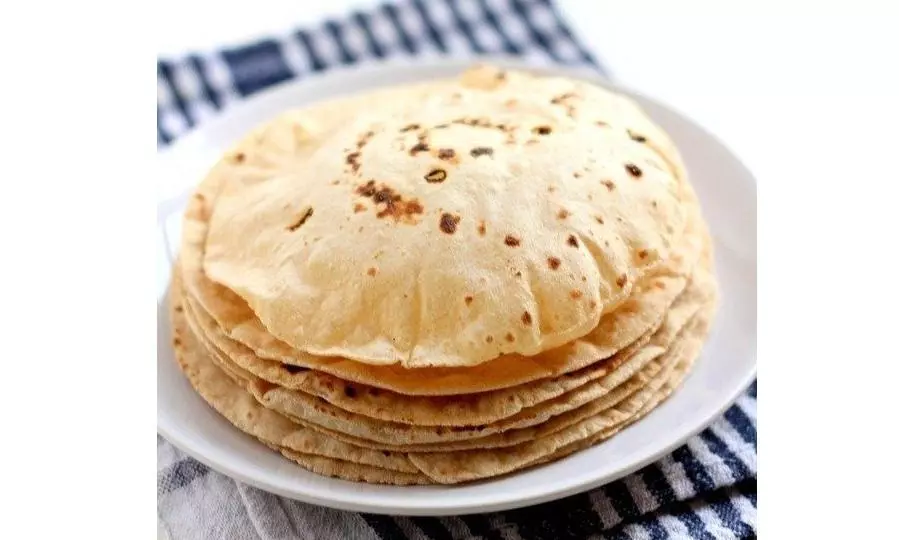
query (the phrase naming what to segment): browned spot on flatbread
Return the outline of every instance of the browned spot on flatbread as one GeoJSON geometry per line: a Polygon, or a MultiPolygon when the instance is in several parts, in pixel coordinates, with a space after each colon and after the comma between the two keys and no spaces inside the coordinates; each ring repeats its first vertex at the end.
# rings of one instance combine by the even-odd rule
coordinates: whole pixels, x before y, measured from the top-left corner
{"type": "Polygon", "coordinates": [[[313,215],[314,211],[312,207],[308,207],[299,217],[295,222],[287,227],[287,231],[294,232],[307,222],[309,218],[313,215]]]}
{"type": "Polygon", "coordinates": [[[637,142],[642,143],[646,142],[646,137],[642,136],[643,135],[636,134],[630,130],[627,130],[629,137],[633,140],[637,142]]]}
{"type": "Polygon", "coordinates": [[[482,147],[475,147],[470,150],[470,154],[472,157],[489,156],[493,156],[493,149],[489,147],[485,147],[481,146],[482,147]]]}
{"type": "Polygon", "coordinates": [[[481,220],[478,225],[477,230],[479,235],[484,236],[486,233],[486,226],[485,221],[481,220]]]}
{"type": "Polygon", "coordinates": [[[629,277],[625,274],[621,274],[616,280],[616,285],[618,285],[618,287],[623,287],[627,284],[628,278],[629,277]]]}
{"type": "Polygon", "coordinates": [[[505,239],[504,240],[505,245],[512,247],[516,247],[520,245],[520,239],[512,235],[506,235],[505,239]]]}
{"type": "Polygon", "coordinates": [[[355,203],[353,208],[354,212],[355,213],[359,213],[365,211],[366,209],[365,205],[364,205],[360,203],[355,203]]]}
{"type": "Polygon", "coordinates": [[[414,145],[409,151],[410,155],[414,156],[422,152],[428,152],[430,149],[429,145],[426,142],[420,141],[414,145]]]}
{"type": "Polygon", "coordinates": [[[532,322],[532,317],[530,313],[528,311],[524,311],[524,312],[521,317],[522,323],[526,325],[531,325],[533,321],[532,322]]]}
{"type": "Polygon", "coordinates": [[[571,97],[572,99],[576,95],[572,92],[567,92],[551,99],[551,103],[555,105],[562,105],[565,107],[567,115],[570,117],[574,117],[574,106],[570,102],[571,97]]]}
{"type": "Polygon", "coordinates": [[[571,298],[576,300],[581,298],[583,295],[582,291],[575,289],[569,292],[571,298]]]}
{"type": "Polygon", "coordinates": [[[377,269],[373,267],[371,267],[367,270],[367,274],[370,276],[374,277],[377,273],[377,269]]]}
{"type": "Polygon", "coordinates": [[[441,231],[447,234],[453,234],[456,232],[457,226],[461,218],[460,216],[449,214],[451,213],[443,213],[440,218],[439,225],[441,231]]]}
{"type": "Polygon", "coordinates": [[[577,239],[574,235],[569,235],[567,242],[568,245],[574,247],[578,247],[579,243],[577,239]]]}
{"type": "Polygon", "coordinates": [[[505,340],[510,343],[515,341],[515,337],[511,333],[507,333],[505,336],[505,340]]]}
{"type": "Polygon", "coordinates": [[[575,94],[571,92],[567,92],[552,98],[551,101],[552,104],[563,104],[567,100],[575,95],[575,94]]]}
{"type": "Polygon", "coordinates": [[[369,130],[362,134],[357,142],[357,148],[360,150],[367,144],[374,135],[374,131],[369,130]]]}
{"type": "Polygon", "coordinates": [[[493,127],[493,125],[489,119],[481,118],[470,118],[466,117],[452,120],[453,124],[463,125],[471,127],[493,127]]]}
{"type": "Polygon", "coordinates": [[[473,301],[473,297],[469,295],[468,295],[464,297],[464,300],[466,305],[470,305],[473,301]]]}
{"type": "Polygon", "coordinates": [[[613,182],[609,180],[603,180],[602,179],[601,184],[605,186],[610,192],[614,190],[616,186],[615,186],[614,182],[613,182]]]}
{"type": "Polygon", "coordinates": [[[558,219],[563,220],[567,219],[570,215],[570,213],[567,209],[563,208],[558,211],[557,216],[558,219]]]}
{"type": "Polygon", "coordinates": [[[560,267],[561,263],[560,259],[559,259],[555,257],[550,257],[546,260],[549,266],[552,270],[556,270],[560,267]]]}
{"type": "Polygon", "coordinates": [[[434,169],[425,174],[425,180],[429,183],[439,183],[444,181],[447,177],[447,172],[443,169],[434,169]]]}
{"type": "Polygon", "coordinates": [[[357,187],[356,194],[369,198],[380,208],[376,216],[380,218],[391,217],[395,222],[416,223],[415,216],[423,214],[424,208],[417,199],[404,200],[402,196],[389,187],[383,184],[378,187],[373,179],[357,187]]]}
{"type": "Polygon", "coordinates": [[[346,162],[350,167],[353,173],[357,173],[361,167],[359,160],[361,153],[357,151],[347,154],[346,158],[346,162]]]}

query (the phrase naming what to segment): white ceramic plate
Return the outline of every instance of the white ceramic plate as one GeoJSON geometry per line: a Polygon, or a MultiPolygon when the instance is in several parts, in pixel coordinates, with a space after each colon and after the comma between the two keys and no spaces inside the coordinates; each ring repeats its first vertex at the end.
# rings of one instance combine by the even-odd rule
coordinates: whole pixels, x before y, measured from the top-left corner
{"type": "MultiPolygon", "coordinates": [[[[452,75],[467,67],[465,62],[428,60],[420,63],[394,63],[337,71],[320,77],[289,83],[251,98],[184,137],[159,156],[160,185],[158,259],[158,317],[157,431],[170,442],[215,470],[265,490],[299,500],[347,510],[410,515],[435,515],[486,512],[530,505],[570,495],[612,481],[658,459],[707,426],[732,403],[754,378],[756,361],[756,189],[753,177],[727,148],[693,122],[656,101],[608,83],[593,73],[559,68],[540,68],[536,70],[585,78],[632,95],[679,145],[714,235],[717,267],[721,285],[722,303],[709,340],[689,377],[670,399],[646,417],[604,443],[551,464],[490,481],[454,487],[395,487],[360,484],[327,478],[303,470],[237,430],[210,408],[193,390],[173,359],[165,298],[170,275],[170,265],[180,238],[180,214],[188,193],[226,146],[240,138],[248,129],[284,109],[340,95],[368,90],[376,87],[452,75]]],[[[514,61],[497,58],[495,63],[512,67],[525,67],[514,61]]]]}

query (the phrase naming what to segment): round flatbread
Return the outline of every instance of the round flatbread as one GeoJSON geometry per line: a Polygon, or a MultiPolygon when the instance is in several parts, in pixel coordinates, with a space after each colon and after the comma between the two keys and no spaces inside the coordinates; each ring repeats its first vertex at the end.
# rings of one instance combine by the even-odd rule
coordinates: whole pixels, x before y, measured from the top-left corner
{"type": "Polygon", "coordinates": [[[488,73],[475,72],[411,98],[404,88],[395,89],[398,98],[323,135],[294,116],[278,117],[268,129],[294,142],[277,146],[258,138],[251,149],[234,152],[231,165],[218,171],[226,185],[210,210],[203,268],[208,277],[244,299],[269,333],[298,351],[376,365],[411,367],[473,366],[506,355],[534,356],[586,335],[629,296],[642,277],[672,256],[686,228],[690,211],[685,183],[652,146],[620,126],[646,126],[649,121],[637,108],[620,105],[625,99],[597,86],[561,78],[538,77],[516,72],[497,72],[492,82],[488,73]],[[267,157],[247,159],[254,152],[267,157]]]}

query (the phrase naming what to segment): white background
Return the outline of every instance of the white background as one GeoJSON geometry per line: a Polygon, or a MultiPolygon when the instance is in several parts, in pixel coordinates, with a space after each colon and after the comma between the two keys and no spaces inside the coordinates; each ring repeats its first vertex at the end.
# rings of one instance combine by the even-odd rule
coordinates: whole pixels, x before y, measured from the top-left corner
{"type": "MultiPolygon", "coordinates": [[[[759,186],[759,246],[760,526],[770,538],[884,538],[895,526],[895,431],[899,278],[895,277],[899,208],[897,79],[899,22],[890,1],[677,2],[560,0],[571,20],[621,82],[671,104],[723,138],[757,175],[759,186]]],[[[213,47],[316,20],[324,12],[339,14],[348,2],[167,0],[124,2],[21,3],[0,9],[0,165],[0,276],[3,382],[0,399],[4,496],[0,505],[5,537],[144,537],[153,530],[155,397],[153,313],[154,136],[152,60],[159,54],[197,47],[213,47]]]]}

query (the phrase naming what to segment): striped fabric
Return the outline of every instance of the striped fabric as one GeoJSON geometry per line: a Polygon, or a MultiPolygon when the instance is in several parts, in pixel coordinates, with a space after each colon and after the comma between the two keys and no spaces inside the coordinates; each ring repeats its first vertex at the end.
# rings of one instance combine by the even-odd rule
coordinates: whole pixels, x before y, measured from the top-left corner
{"type": "MultiPolygon", "coordinates": [[[[756,383],[718,421],[664,459],[622,479],[592,491],[541,505],[507,512],[446,518],[383,516],[346,512],[309,505],[266,493],[209,470],[158,436],[158,515],[171,540],[216,538],[425,539],[608,539],[754,538],[756,534],[757,495],[756,383]]],[[[285,35],[238,47],[158,61],[157,128],[159,149],[229,105],[259,90],[290,79],[312,76],[333,66],[397,56],[470,56],[495,53],[519,56],[534,62],[590,66],[604,73],[604,67],[578,41],[548,0],[402,0],[285,35]]]]}

